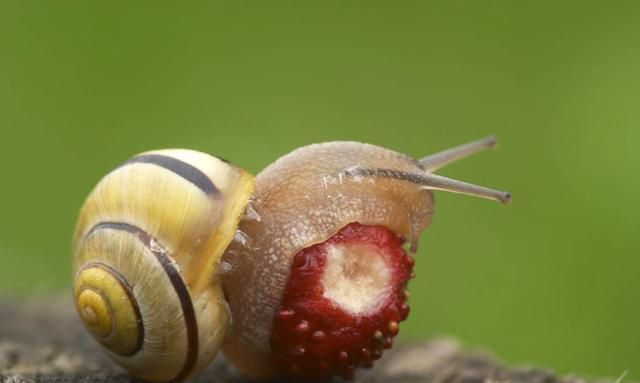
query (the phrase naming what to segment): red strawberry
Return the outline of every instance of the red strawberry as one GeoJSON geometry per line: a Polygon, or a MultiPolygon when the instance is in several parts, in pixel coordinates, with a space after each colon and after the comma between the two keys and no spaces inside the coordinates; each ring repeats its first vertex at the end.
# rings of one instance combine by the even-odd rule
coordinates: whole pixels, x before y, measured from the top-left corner
{"type": "Polygon", "coordinates": [[[406,285],[412,274],[413,258],[407,256],[402,247],[404,240],[382,226],[369,226],[353,223],[343,228],[325,242],[308,247],[295,255],[290,275],[279,309],[276,313],[272,330],[271,345],[274,363],[284,374],[313,379],[321,379],[336,375],[350,379],[358,366],[371,367],[372,363],[382,355],[382,350],[391,347],[393,338],[399,331],[398,323],[407,317],[409,308],[405,302],[407,296],[406,285]]]}

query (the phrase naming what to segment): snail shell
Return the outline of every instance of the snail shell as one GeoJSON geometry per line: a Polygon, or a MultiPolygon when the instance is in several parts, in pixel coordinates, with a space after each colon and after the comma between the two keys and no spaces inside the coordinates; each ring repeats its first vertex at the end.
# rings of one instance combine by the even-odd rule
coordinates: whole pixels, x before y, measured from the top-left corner
{"type": "Polygon", "coordinates": [[[174,149],[149,152],[133,157],[104,177],[90,194],[81,210],[73,241],[73,289],[74,301],[81,320],[94,338],[106,349],[109,356],[135,376],[149,381],[168,381],[185,379],[205,367],[215,356],[225,335],[230,318],[217,273],[221,256],[233,237],[238,223],[253,189],[253,177],[244,171],[208,154],[187,150],[174,149]]]}

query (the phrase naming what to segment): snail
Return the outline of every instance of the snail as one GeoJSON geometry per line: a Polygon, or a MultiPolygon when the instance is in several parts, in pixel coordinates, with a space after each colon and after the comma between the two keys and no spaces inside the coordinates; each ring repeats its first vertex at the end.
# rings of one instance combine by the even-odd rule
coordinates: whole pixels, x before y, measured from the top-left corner
{"type": "Polygon", "coordinates": [[[417,160],[380,146],[354,142],[331,142],[301,147],[275,161],[256,176],[212,155],[183,149],[153,151],[136,155],[107,174],[90,193],[80,212],[73,239],[73,297],[79,316],[89,332],[105,349],[109,356],[136,377],[151,381],[181,381],[198,373],[222,350],[229,361],[247,376],[257,378],[280,376],[321,379],[337,376],[350,379],[358,367],[369,367],[391,346],[400,324],[409,314],[407,283],[414,275],[412,270],[420,233],[429,225],[434,210],[433,190],[445,190],[509,203],[510,194],[434,175],[434,171],[456,160],[495,146],[495,138],[489,137],[417,160]]]}

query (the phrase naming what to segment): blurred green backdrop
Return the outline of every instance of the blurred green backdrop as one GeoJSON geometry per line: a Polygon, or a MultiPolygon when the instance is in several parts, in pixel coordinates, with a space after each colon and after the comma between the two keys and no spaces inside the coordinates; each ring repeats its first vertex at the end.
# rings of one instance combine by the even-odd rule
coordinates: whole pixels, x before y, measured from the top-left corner
{"type": "Polygon", "coordinates": [[[0,5],[0,212],[0,294],[46,293],[69,288],[70,239],[76,213],[86,194],[103,174],[134,153],[154,148],[187,147],[216,153],[255,172],[284,153],[304,144],[329,140],[361,140],[419,156],[491,134],[499,136],[501,148],[447,168],[442,174],[514,192],[511,206],[439,192],[436,219],[423,236],[412,293],[413,314],[401,330],[404,337],[418,339],[437,334],[453,334],[471,346],[488,347],[508,362],[544,365],[563,373],[616,376],[630,369],[629,379],[640,379],[640,206],[637,201],[640,170],[640,2],[554,1],[298,2],[113,2],[1,0],[0,5]]]}

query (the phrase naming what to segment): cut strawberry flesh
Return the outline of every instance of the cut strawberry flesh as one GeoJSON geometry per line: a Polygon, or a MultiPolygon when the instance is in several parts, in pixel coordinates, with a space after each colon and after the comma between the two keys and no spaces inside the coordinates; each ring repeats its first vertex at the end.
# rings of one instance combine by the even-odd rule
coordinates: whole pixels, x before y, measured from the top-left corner
{"type": "Polygon", "coordinates": [[[406,303],[406,285],[412,274],[413,258],[407,256],[402,246],[405,240],[382,226],[370,226],[353,223],[346,226],[325,242],[304,249],[294,256],[291,273],[279,308],[276,313],[272,331],[271,346],[274,363],[282,374],[310,379],[325,379],[334,375],[350,379],[357,367],[371,367],[372,363],[382,355],[383,349],[391,347],[393,338],[399,331],[398,323],[406,318],[410,309],[406,303]]]}

